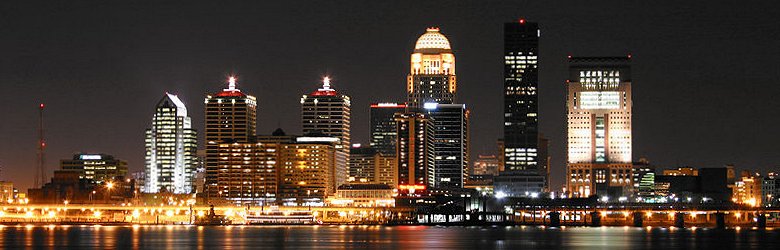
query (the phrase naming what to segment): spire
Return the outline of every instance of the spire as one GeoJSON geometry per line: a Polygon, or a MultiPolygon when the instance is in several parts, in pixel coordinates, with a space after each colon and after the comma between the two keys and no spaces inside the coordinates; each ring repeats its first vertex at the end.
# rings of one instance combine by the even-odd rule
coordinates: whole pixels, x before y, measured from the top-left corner
{"type": "Polygon", "coordinates": [[[236,85],[235,80],[236,82],[236,78],[234,76],[230,76],[228,82],[229,83],[228,86],[228,90],[235,90],[236,85]]]}
{"type": "Polygon", "coordinates": [[[331,78],[327,76],[325,76],[322,81],[322,87],[310,94],[313,96],[336,96],[337,94],[336,90],[332,89],[330,84],[331,80],[331,78]]]}
{"type": "Polygon", "coordinates": [[[323,85],[322,89],[319,90],[321,91],[326,91],[333,90],[330,86],[330,78],[327,76],[326,75],[323,79],[323,85]]]}

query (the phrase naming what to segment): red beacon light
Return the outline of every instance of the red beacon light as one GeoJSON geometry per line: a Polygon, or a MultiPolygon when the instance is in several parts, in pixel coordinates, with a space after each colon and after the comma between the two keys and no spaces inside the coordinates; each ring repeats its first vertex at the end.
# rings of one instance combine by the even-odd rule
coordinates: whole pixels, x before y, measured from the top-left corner
{"type": "Polygon", "coordinates": [[[521,24],[525,24],[526,20],[522,18],[520,19],[519,20],[520,25],[521,24]]]}
{"type": "Polygon", "coordinates": [[[44,108],[44,104],[42,103],[38,106],[42,109],[44,108]]]}

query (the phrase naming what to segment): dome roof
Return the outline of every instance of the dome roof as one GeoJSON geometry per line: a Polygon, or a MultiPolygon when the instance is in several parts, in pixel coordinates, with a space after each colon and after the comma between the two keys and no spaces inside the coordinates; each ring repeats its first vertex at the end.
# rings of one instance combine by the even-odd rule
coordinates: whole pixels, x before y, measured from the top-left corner
{"type": "Polygon", "coordinates": [[[440,33],[438,28],[428,28],[424,34],[419,37],[415,45],[415,50],[432,49],[438,49],[449,50],[451,49],[450,44],[448,40],[444,35],[440,33]]]}

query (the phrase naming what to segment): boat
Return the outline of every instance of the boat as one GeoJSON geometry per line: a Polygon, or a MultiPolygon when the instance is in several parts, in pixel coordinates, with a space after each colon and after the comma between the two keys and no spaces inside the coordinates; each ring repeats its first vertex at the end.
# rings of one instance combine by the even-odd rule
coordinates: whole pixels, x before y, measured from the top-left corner
{"type": "Polygon", "coordinates": [[[211,204],[210,209],[208,214],[200,217],[197,217],[194,222],[195,225],[216,226],[223,225],[230,225],[232,224],[232,220],[223,215],[217,215],[215,212],[213,204],[212,206],[211,204]]]}
{"type": "Polygon", "coordinates": [[[271,211],[260,211],[253,214],[247,214],[245,217],[245,223],[249,225],[309,225],[322,224],[322,222],[316,219],[312,211],[283,211],[273,210],[271,211]]]}

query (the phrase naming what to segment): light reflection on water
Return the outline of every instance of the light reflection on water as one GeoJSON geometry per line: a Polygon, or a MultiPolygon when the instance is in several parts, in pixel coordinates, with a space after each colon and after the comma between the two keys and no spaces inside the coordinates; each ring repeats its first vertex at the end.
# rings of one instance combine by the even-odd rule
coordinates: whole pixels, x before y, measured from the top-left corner
{"type": "Polygon", "coordinates": [[[159,248],[169,249],[190,248],[196,249],[249,248],[392,248],[415,249],[488,249],[549,248],[614,248],[618,249],[633,248],[645,249],[686,248],[757,248],[780,249],[780,230],[732,229],[721,230],[702,228],[688,228],[602,227],[598,228],[578,227],[557,228],[524,226],[520,227],[487,227],[371,226],[234,226],[227,227],[175,226],[0,226],[0,249],[25,247],[44,248],[72,247],[85,248],[127,248],[136,249],[159,248]]]}

